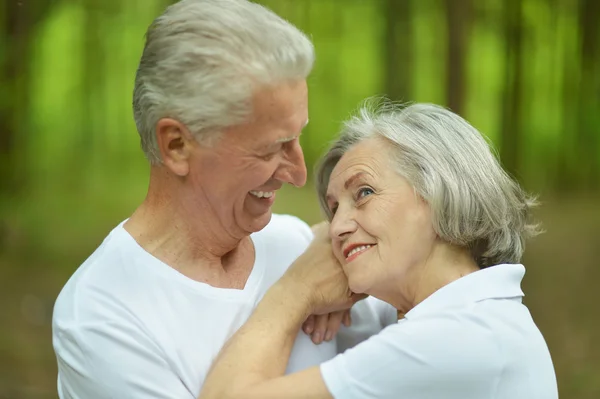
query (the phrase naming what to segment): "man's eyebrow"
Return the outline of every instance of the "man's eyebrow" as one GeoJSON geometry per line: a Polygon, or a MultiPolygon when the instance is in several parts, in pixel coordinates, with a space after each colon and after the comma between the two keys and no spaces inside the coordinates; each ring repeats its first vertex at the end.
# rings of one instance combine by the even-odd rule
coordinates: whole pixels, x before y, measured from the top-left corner
{"type": "MultiPolygon", "coordinates": [[[[265,148],[273,147],[274,145],[279,144],[290,142],[294,140],[299,138],[300,135],[293,135],[295,136],[291,136],[278,139],[273,142],[273,143],[265,145],[265,148]]],[[[310,120],[307,119],[303,126],[301,130],[305,128],[310,120]]]]}
{"type": "Polygon", "coordinates": [[[291,136],[289,137],[281,138],[264,144],[259,147],[258,150],[263,151],[271,151],[275,149],[279,144],[283,144],[291,141],[297,138],[299,136],[291,136]]]}
{"type": "Polygon", "coordinates": [[[300,136],[289,136],[291,137],[281,138],[276,140],[275,143],[276,144],[289,142],[294,140],[300,136]]]}
{"type": "MultiPolygon", "coordinates": [[[[275,141],[275,143],[279,144],[280,143],[284,143],[292,141],[298,138],[301,135],[293,135],[295,136],[290,136],[285,138],[281,138],[275,141]]],[[[308,124],[309,120],[307,119],[301,128],[301,130],[305,128],[308,124]]]]}

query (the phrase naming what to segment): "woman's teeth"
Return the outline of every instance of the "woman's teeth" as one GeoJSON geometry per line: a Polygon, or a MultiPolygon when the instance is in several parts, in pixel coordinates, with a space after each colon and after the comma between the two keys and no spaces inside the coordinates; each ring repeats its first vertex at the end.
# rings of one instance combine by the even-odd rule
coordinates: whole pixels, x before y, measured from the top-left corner
{"type": "Polygon", "coordinates": [[[348,258],[354,254],[365,250],[371,247],[373,245],[361,245],[363,246],[356,247],[351,250],[347,255],[346,258],[348,258]]]}
{"type": "Polygon", "coordinates": [[[269,198],[273,196],[274,192],[253,191],[250,191],[250,194],[254,195],[255,197],[262,198],[269,198]]]}

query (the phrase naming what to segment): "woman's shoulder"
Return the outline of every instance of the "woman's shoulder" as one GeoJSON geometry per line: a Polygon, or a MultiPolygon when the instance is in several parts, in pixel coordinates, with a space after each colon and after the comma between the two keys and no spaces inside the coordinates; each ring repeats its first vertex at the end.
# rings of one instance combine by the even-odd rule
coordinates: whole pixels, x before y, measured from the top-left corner
{"type": "Polygon", "coordinates": [[[492,335],[470,329],[469,325],[450,317],[438,319],[432,318],[415,320],[403,319],[396,323],[385,328],[379,333],[321,366],[323,376],[328,386],[333,386],[341,398],[350,391],[374,391],[380,397],[390,397],[401,394],[407,397],[421,397],[427,391],[430,397],[463,398],[484,397],[502,372],[504,363],[501,352],[492,335]]]}

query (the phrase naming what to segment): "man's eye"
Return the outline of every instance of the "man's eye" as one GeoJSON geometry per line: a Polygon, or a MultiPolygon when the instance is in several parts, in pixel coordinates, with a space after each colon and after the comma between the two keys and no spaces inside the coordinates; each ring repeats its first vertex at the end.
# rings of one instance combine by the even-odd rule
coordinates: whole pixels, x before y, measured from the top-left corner
{"type": "Polygon", "coordinates": [[[277,153],[278,152],[274,152],[261,156],[261,157],[263,160],[268,161],[272,160],[277,153]]]}
{"type": "Polygon", "coordinates": [[[369,187],[363,187],[359,189],[357,193],[357,199],[361,199],[369,195],[374,194],[374,191],[369,187]]]}

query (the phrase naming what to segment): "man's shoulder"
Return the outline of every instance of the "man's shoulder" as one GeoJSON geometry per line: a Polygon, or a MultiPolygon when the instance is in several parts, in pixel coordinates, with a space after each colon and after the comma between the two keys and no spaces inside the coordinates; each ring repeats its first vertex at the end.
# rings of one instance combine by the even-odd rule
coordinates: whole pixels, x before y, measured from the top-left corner
{"type": "Polygon", "coordinates": [[[277,237],[287,240],[285,241],[293,240],[299,240],[306,244],[312,241],[313,235],[312,231],[309,225],[297,216],[286,214],[273,214],[269,223],[260,233],[271,238],[277,237]]]}
{"type": "Polygon", "coordinates": [[[135,272],[132,267],[135,263],[135,256],[131,250],[130,245],[118,230],[121,225],[119,225],[106,236],[103,241],[94,251],[75,271],[63,287],[55,302],[53,316],[54,321],[78,323],[81,317],[102,317],[97,311],[117,311],[120,306],[110,306],[110,302],[116,302],[118,298],[123,298],[125,293],[129,296],[136,296],[135,289],[137,279],[134,278],[135,272]]]}

